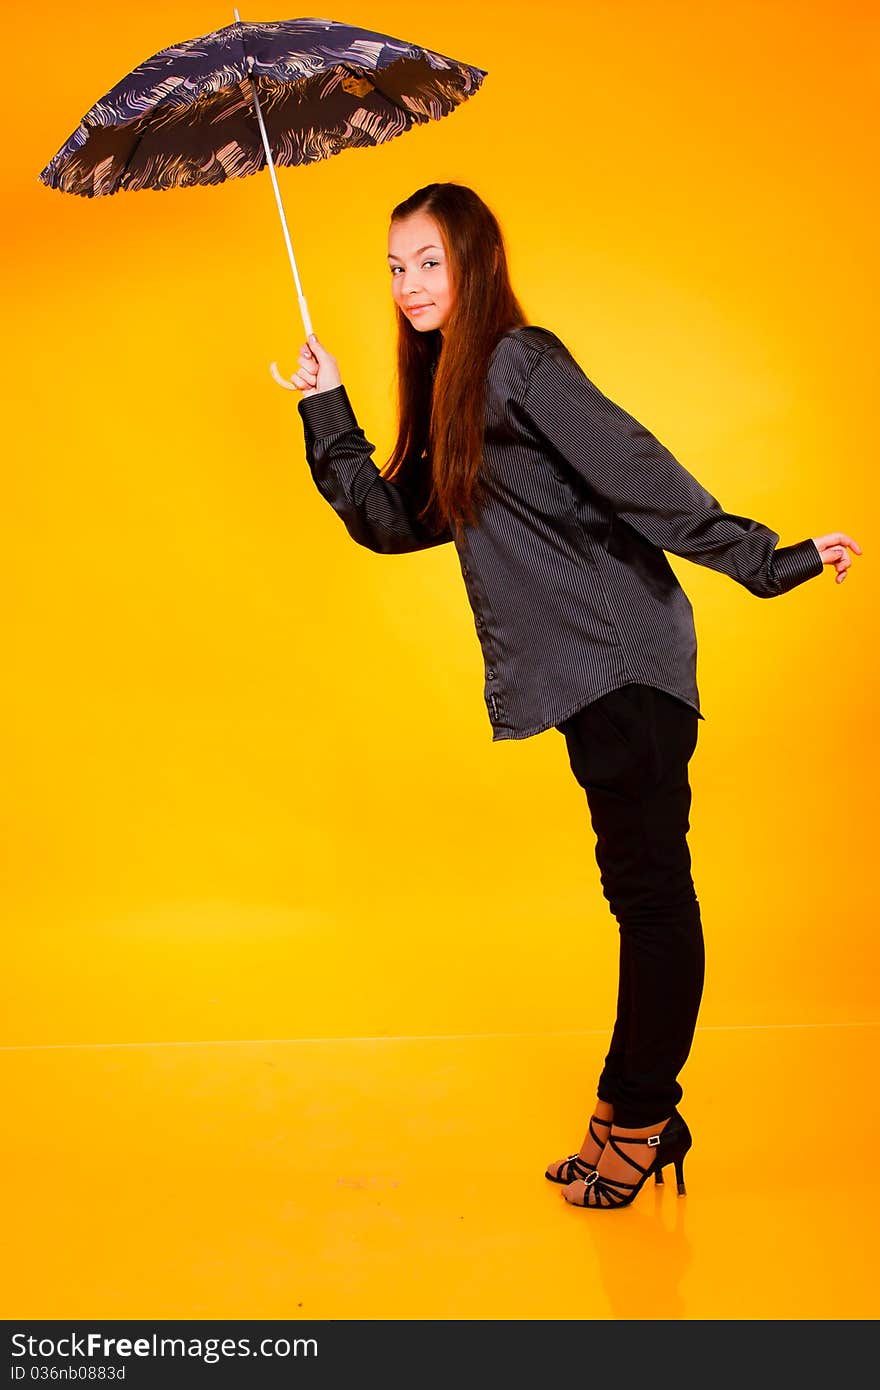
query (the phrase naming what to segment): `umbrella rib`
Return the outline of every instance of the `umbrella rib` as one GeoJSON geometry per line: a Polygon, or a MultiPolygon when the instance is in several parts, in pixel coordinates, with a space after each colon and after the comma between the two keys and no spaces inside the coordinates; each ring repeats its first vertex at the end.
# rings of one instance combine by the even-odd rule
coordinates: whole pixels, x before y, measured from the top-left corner
{"type": "MultiPolygon", "coordinates": [[[[393,109],[401,113],[407,118],[408,126],[432,119],[423,112],[418,112],[407,106],[386,91],[376,80],[380,73],[384,73],[387,69],[362,70],[357,74],[367,76],[378,94],[393,109]]],[[[395,59],[388,67],[392,67],[401,62],[407,60],[403,57],[395,59]]],[[[441,114],[449,114],[454,107],[450,107],[448,111],[441,114]]],[[[456,100],[455,106],[462,104],[456,100]]],[[[466,96],[461,99],[466,100],[466,96]]]]}
{"type": "Polygon", "coordinates": [[[117,191],[122,188],[122,181],[127,173],[136,152],[143,138],[146,133],[154,113],[163,104],[161,99],[147,114],[142,129],[138,134],[127,159],[117,182],[117,191]]]}
{"type": "Polygon", "coordinates": [[[378,70],[371,70],[365,74],[379,95],[393,108],[404,113],[404,114],[412,117],[413,113],[382,88],[376,80],[378,74],[378,70]]]}
{"type": "MultiPolygon", "coordinates": [[[[402,114],[405,119],[403,130],[407,131],[418,118],[410,109],[403,105],[381,87],[375,79],[377,75],[376,70],[355,69],[355,76],[367,76],[375,92],[391,111],[402,114]]],[[[346,70],[351,71],[347,64],[341,64],[346,70]]],[[[394,132],[399,135],[404,132],[398,131],[394,132]]]]}

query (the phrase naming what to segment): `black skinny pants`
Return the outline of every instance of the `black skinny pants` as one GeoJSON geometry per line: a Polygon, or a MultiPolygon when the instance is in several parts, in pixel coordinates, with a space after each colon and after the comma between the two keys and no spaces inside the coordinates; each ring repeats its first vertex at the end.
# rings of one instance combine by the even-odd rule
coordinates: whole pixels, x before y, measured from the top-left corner
{"type": "Polygon", "coordinates": [[[598,1097],[613,1104],[615,1122],[630,1129],[648,1126],[667,1118],[683,1095],[677,1077],[690,1051],[703,988],[704,948],[700,911],[693,884],[687,836],[691,798],[687,766],[696,746],[699,720],[696,711],[672,695],[645,684],[628,684],[595,700],[555,727],[566,737],[571,768],[586,794],[596,841],[595,850],[603,891],[620,928],[620,968],[616,1023],[598,1087],[598,1097]]]}

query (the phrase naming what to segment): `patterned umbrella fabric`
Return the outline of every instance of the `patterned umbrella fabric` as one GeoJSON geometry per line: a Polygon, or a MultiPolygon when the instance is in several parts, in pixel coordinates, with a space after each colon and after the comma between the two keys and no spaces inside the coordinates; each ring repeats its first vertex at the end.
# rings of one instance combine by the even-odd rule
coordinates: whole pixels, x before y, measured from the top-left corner
{"type": "Polygon", "coordinates": [[[169,46],[137,66],[88,110],[78,127],[38,176],[47,186],[88,198],[144,188],[163,190],[248,176],[266,167],[268,160],[255,114],[255,96],[264,119],[274,163],[285,166],[307,164],[352,148],[374,146],[399,136],[416,125],[441,118],[478,90],[487,71],[399,39],[318,17],[264,23],[237,22],[201,37],[169,46]]]}

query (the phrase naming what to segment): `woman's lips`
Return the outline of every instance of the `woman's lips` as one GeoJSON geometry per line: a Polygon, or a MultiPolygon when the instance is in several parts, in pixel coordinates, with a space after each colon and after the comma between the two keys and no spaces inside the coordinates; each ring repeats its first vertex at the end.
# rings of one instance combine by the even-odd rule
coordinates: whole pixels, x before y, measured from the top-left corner
{"type": "Polygon", "coordinates": [[[413,306],[409,306],[407,312],[413,314],[423,311],[423,310],[434,306],[430,303],[425,305],[413,306]]]}

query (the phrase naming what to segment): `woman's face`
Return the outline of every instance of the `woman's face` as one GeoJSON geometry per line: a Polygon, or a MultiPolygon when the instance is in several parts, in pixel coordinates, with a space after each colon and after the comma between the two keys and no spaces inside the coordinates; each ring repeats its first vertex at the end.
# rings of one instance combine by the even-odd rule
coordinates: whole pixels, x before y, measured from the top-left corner
{"type": "Polygon", "coordinates": [[[414,327],[420,331],[442,329],[450,313],[453,297],[448,271],[448,263],[439,226],[429,214],[420,212],[392,222],[389,233],[389,250],[388,261],[394,299],[414,327]]]}

